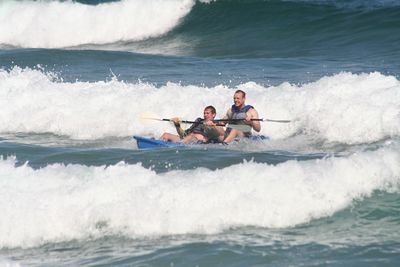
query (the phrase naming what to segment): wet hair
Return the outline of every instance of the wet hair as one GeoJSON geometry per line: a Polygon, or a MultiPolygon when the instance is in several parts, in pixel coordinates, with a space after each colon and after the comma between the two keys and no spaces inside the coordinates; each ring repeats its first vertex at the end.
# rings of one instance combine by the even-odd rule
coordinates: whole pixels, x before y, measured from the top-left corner
{"type": "Polygon", "coordinates": [[[240,90],[236,90],[235,93],[235,94],[240,93],[241,93],[243,98],[247,97],[246,96],[246,93],[244,91],[240,90]]]}
{"type": "Polygon", "coordinates": [[[216,114],[216,111],[215,107],[214,107],[210,105],[211,106],[207,106],[204,110],[210,110],[212,114],[216,114]]]}

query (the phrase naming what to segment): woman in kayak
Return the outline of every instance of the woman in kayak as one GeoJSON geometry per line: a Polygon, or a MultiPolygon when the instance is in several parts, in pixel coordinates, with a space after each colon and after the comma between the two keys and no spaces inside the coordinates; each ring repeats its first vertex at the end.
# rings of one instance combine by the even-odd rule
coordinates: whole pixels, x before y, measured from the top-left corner
{"type": "Polygon", "coordinates": [[[212,106],[207,106],[204,110],[203,115],[203,119],[197,118],[190,128],[183,130],[180,125],[180,121],[179,118],[172,118],[171,120],[174,124],[176,128],[178,135],[168,133],[164,133],[160,138],[161,140],[168,141],[188,143],[192,142],[213,143],[220,142],[224,137],[224,127],[216,125],[213,121],[216,116],[216,109],[212,106]]]}

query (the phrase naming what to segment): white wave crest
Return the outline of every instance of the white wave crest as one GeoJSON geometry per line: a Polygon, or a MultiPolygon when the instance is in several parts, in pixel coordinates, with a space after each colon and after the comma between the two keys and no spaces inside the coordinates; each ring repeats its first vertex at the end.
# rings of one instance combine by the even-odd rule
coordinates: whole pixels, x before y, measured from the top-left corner
{"type": "Polygon", "coordinates": [[[47,243],[100,237],[111,234],[120,234],[130,237],[157,236],[193,233],[204,234],[217,233],[231,227],[245,226],[268,227],[288,227],[307,222],[313,219],[328,216],[351,205],[352,201],[368,196],[375,190],[398,192],[400,183],[400,151],[386,147],[374,152],[364,152],[345,158],[331,158],[309,161],[290,161],[275,166],[261,163],[248,162],[213,171],[201,168],[195,170],[179,171],[158,174],[137,164],[133,165],[122,163],[107,167],[93,167],[55,164],[36,170],[26,165],[15,168],[15,159],[0,160],[0,204],[2,208],[2,219],[0,225],[0,247],[37,246],[47,243]]]}
{"type": "Polygon", "coordinates": [[[22,266],[18,263],[14,261],[9,260],[0,258],[0,267],[20,267],[22,266]]]}
{"type": "Polygon", "coordinates": [[[43,48],[58,48],[76,46],[86,44],[102,44],[123,41],[136,41],[158,36],[165,34],[177,25],[182,18],[189,13],[195,1],[191,0],[124,0],[117,2],[105,3],[93,6],[70,1],[11,1],[0,1],[0,44],[20,47],[43,48]]]}
{"type": "Polygon", "coordinates": [[[168,83],[160,88],[144,83],[128,83],[115,80],[94,82],[70,82],[55,81],[52,75],[36,70],[15,68],[9,71],[0,70],[0,104],[2,108],[0,115],[0,133],[51,133],[68,136],[75,139],[94,139],[110,137],[124,137],[134,135],[159,135],[163,132],[175,130],[169,123],[143,120],[142,117],[170,118],[176,116],[192,120],[202,115],[203,108],[208,105],[214,105],[217,109],[218,117],[222,117],[231,105],[233,92],[239,88],[247,92],[247,103],[254,106],[262,118],[277,119],[290,119],[292,123],[263,123],[261,133],[276,139],[284,139],[302,131],[314,138],[332,142],[351,144],[368,143],[400,136],[400,83],[395,77],[383,75],[379,73],[361,74],[342,73],[300,86],[285,83],[278,86],[265,88],[252,82],[240,85],[236,88],[230,88],[222,85],[210,88],[191,85],[185,86],[173,83],[168,83]]]}

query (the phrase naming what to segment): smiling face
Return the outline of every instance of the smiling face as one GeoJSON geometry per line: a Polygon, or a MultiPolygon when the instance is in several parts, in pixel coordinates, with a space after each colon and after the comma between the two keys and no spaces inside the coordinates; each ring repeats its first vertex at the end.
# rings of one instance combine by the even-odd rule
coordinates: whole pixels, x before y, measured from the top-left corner
{"type": "Polygon", "coordinates": [[[215,118],[216,114],[217,113],[214,113],[212,109],[208,108],[206,108],[203,113],[204,119],[205,120],[213,120],[215,118]]]}
{"type": "Polygon", "coordinates": [[[244,107],[245,99],[244,95],[240,92],[236,92],[233,97],[234,105],[239,108],[241,108],[243,105],[244,107]]]}

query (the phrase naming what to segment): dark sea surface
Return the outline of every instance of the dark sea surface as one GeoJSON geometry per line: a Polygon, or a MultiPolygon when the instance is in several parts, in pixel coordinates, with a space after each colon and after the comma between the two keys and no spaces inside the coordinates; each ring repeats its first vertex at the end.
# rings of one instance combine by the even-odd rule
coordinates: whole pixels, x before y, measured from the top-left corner
{"type": "Polygon", "coordinates": [[[41,1],[0,1],[0,266],[380,266],[400,266],[400,2],[388,0],[308,0],[288,1],[235,0],[197,1],[193,0],[41,1]],[[140,151],[133,139],[134,135],[158,138],[164,132],[175,132],[171,123],[144,119],[145,117],[194,119],[200,116],[206,105],[216,106],[218,119],[222,117],[232,104],[232,95],[238,88],[247,92],[246,102],[256,108],[262,119],[291,120],[287,123],[262,122],[261,134],[271,138],[263,141],[241,140],[227,145],[213,144],[140,151]]]}

